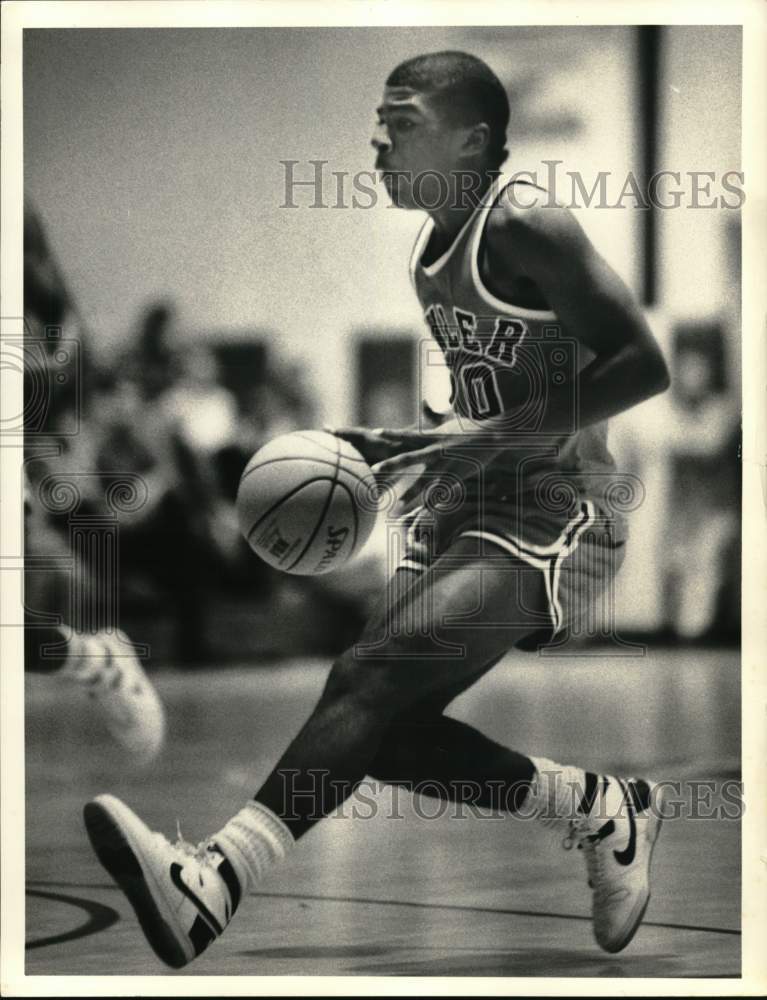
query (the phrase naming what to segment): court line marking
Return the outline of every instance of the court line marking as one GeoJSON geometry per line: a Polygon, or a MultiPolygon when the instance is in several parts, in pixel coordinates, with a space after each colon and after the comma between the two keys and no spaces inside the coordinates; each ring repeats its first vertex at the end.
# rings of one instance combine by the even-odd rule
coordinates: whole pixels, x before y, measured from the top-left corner
{"type": "MultiPolygon", "coordinates": [[[[87,915],[86,921],[71,930],[26,942],[25,949],[29,950],[62,943],[91,935],[107,929],[112,926],[120,920],[120,914],[110,906],[86,899],[65,894],[46,891],[27,887],[26,894],[40,898],[66,903],[85,911],[87,915]]],[[[56,883],[41,883],[52,885],[56,883]]]]}
{"type": "MultiPolygon", "coordinates": [[[[477,913],[482,913],[591,922],[593,918],[589,915],[566,914],[547,911],[539,911],[488,907],[465,904],[457,904],[378,899],[362,897],[327,896],[296,893],[277,893],[255,892],[250,895],[265,898],[287,898],[299,900],[338,902],[430,909],[437,909],[477,913]]],[[[741,936],[741,930],[706,926],[654,921],[643,921],[641,926],[692,931],[697,932],[741,936]]]]}
{"type": "MultiPolygon", "coordinates": [[[[554,912],[490,907],[465,904],[457,904],[384,899],[367,897],[333,896],[299,893],[278,892],[255,892],[248,894],[252,897],[347,903],[367,905],[388,906],[529,917],[591,922],[591,915],[567,914],[554,912]]],[[[738,929],[655,921],[644,921],[641,926],[742,937],[742,932],[738,929]]],[[[50,882],[52,881],[28,881],[27,886],[45,885],[55,887],[84,888],[111,890],[117,890],[117,886],[111,883],[50,882]]]]}

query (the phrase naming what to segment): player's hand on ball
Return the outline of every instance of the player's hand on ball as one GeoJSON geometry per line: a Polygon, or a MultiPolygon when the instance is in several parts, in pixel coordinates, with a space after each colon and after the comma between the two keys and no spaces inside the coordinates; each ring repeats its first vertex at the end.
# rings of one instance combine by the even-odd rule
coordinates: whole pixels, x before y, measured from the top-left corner
{"type": "Polygon", "coordinates": [[[382,428],[374,429],[362,427],[342,427],[340,428],[326,428],[332,433],[351,444],[363,457],[371,467],[404,452],[410,451],[421,442],[422,433],[408,429],[399,430],[382,428]]]}
{"type": "Polygon", "coordinates": [[[378,483],[392,483],[408,475],[409,484],[400,497],[400,505],[405,508],[424,490],[440,481],[448,483],[460,478],[453,469],[449,459],[445,454],[445,449],[450,446],[452,439],[432,434],[414,431],[411,450],[393,456],[374,465],[371,470],[378,483]]]}
{"type": "Polygon", "coordinates": [[[400,505],[406,506],[421,493],[440,485],[442,490],[460,488],[462,483],[477,476],[481,467],[494,457],[499,451],[508,449],[508,443],[489,422],[479,429],[464,428],[458,420],[444,422],[433,430],[411,434],[412,449],[381,461],[371,468],[377,482],[391,482],[401,478],[410,471],[410,483],[400,498],[400,505]],[[472,450],[469,455],[466,451],[468,445],[472,450]]]}

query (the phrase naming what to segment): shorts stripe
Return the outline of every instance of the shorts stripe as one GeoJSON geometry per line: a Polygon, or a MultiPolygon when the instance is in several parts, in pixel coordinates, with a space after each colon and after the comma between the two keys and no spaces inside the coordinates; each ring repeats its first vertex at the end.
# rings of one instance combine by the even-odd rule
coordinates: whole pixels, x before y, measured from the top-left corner
{"type": "Polygon", "coordinates": [[[561,630],[563,623],[563,613],[560,600],[559,589],[562,562],[574,552],[584,531],[597,519],[592,501],[584,501],[579,514],[566,527],[555,542],[550,545],[542,546],[522,541],[510,535],[500,535],[493,532],[481,530],[468,530],[460,533],[459,537],[473,537],[492,542],[511,554],[543,572],[548,604],[554,627],[553,636],[561,630]]]}
{"type": "Polygon", "coordinates": [[[429,559],[425,554],[421,560],[412,554],[412,550],[414,547],[414,536],[418,517],[426,506],[422,504],[415,507],[405,515],[402,522],[406,529],[406,539],[405,546],[406,552],[410,549],[410,555],[406,555],[401,562],[397,565],[396,570],[404,569],[412,571],[424,572],[428,567],[429,559]]]}
{"type": "Polygon", "coordinates": [[[402,570],[406,570],[422,572],[426,570],[428,566],[426,562],[419,562],[410,558],[405,558],[396,567],[397,571],[402,570]]]}

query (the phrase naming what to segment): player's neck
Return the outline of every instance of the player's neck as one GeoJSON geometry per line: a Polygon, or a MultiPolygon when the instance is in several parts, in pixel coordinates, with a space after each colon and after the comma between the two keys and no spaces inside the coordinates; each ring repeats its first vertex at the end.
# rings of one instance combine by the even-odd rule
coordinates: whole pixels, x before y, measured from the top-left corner
{"type": "Polygon", "coordinates": [[[427,210],[441,243],[449,243],[459,232],[469,217],[473,215],[478,205],[494,180],[495,174],[489,171],[482,172],[480,185],[472,186],[468,191],[466,185],[461,192],[460,186],[461,180],[459,173],[451,176],[451,196],[433,209],[427,210]]]}

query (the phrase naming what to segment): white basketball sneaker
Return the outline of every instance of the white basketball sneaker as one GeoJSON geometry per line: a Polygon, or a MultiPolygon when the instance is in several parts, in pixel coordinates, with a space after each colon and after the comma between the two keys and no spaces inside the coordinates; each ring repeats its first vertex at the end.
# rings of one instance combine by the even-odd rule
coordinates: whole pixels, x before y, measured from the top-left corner
{"type": "Polygon", "coordinates": [[[76,681],[98,705],[110,734],[141,763],[147,763],[155,758],[163,745],[165,733],[165,712],[160,698],[132,649],[130,641],[124,633],[118,631],[112,634],[101,632],[91,636],[73,635],[71,639],[71,653],[60,674],[76,681]]]}
{"type": "Polygon", "coordinates": [[[126,805],[112,795],[99,795],[84,807],[84,820],[91,843],[100,861],[127,897],[153,950],[164,963],[175,968],[183,967],[204,951],[222,932],[236,911],[241,895],[240,883],[231,864],[211,840],[194,847],[180,839],[171,844],[163,834],[153,831],[126,805]]]}
{"type": "Polygon", "coordinates": [[[604,950],[615,954],[629,945],[643,918],[650,899],[650,869],[653,850],[661,828],[660,798],[654,785],[640,779],[622,779],[603,775],[599,780],[601,787],[590,812],[579,811],[570,823],[570,835],[565,842],[565,848],[576,844],[583,852],[587,869],[589,884],[593,892],[592,909],[594,934],[597,942],[604,950]]]}

